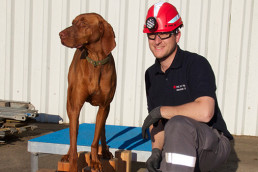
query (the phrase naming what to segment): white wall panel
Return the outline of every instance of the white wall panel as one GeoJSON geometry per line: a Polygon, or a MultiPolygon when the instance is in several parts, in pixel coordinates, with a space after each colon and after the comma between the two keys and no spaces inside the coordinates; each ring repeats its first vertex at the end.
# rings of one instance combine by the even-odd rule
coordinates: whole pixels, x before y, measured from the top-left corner
{"type": "MultiPolygon", "coordinates": [[[[244,105],[246,101],[246,97],[247,91],[246,93],[247,80],[248,67],[250,47],[252,23],[253,3],[252,1],[248,1],[244,3],[244,9],[242,33],[242,39],[240,57],[239,63],[240,71],[238,79],[238,83],[239,87],[238,90],[239,96],[237,104],[236,115],[235,129],[237,133],[242,133],[243,131],[250,134],[254,134],[255,133],[249,133],[251,132],[246,130],[244,131],[243,129],[244,123],[243,113],[244,115],[244,109],[245,109],[244,105]]],[[[251,129],[255,131],[256,127],[251,129]]],[[[255,124],[256,122],[255,118],[254,116],[255,124]]]]}
{"type": "MultiPolygon", "coordinates": [[[[67,81],[67,76],[69,68],[75,49],[67,48],[60,44],[59,32],[72,24],[73,19],[81,13],[95,12],[103,16],[113,27],[116,37],[117,46],[113,51],[117,72],[117,87],[115,97],[111,105],[110,115],[107,120],[107,124],[140,126],[147,114],[144,78],[145,70],[154,63],[155,59],[149,49],[146,37],[142,30],[148,8],[157,1],[153,0],[109,0],[105,1],[97,0],[36,0],[0,0],[0,99],[31,101],[41,113],[39,120],[45,122],[52,122],[61,121],[67,123],[69,122],[66,111],[67,81]]],[[[218,101],[229,129],[233,134],[258,136],[258,93],[257,89],[258,85],[257,75],[258,71],[258,41],[258,35],[256,31],[258,27],[258,2],[254,0],[245,1],[239,0],[168,0],[177,7],[184,23],[181,39],[179,44],[181,48],[201,54],[209,60],[216,76],[218,101]]],[[[98,108],[86,103],[81,111],[80,122],[95,122],[96,115],[98,108]]]]}
{"type": "Polygon", "coordinates": [[[11,82],[11,51],[13,44],[12,37],[11,37],[13,30],[13,26],[12,28],[13,22],[12,23],[13,19],[12,11],[13,7],[12,5],[12,1],[1,0],[1,5],[0,7],[2,12],[1,13],[1,18],[0,16],[1,22],[1,26],[6,26],[1,28],[1,41],[4,41],[0,43],[2,44],[0,52],[2,57],[1,58],[0,65],[1,63],[1,68],[5,70],[1,74],[1,83],[3,90],[1,90],[2,96],[6,98],[10,99],[11,85],[10,80],[11,82]]]}
{"type": "Polygon", "coordinates": [[[0,18],[0,25],[3,26],[0,33],[0,80],[1,78],[0,85],[0,95],[3,96],[5,95],[5,91],[9,92],[10,91],[5,89],[5,85],[7,84],[6,77],[6,70],[7,72],[6,63],[6,59],[8,52],[7,54],[6,48],[9,47],[10,47],[6,39],[7,39],[7,32],[6,30],[8,25],[7,24],[7,8],[8,10],[7,6],[7,2],[3,0],[0,0],[0,18]]]}
{"type": "Polygon", "coordinates": [[[243,116],[241,134],[252,135],[258,135],[258,101],[258,89],[257,91],[258,81],[257,76],[258,70],[257,65],[258,67],[258,35],[257,31],[258,27],[258,2],[256,1],[252,1],[250,5],[250,9],[247,9],[246,12],[250,13],[250,30],[247,32],[250,32],[248,44],[249,49],[247,54],[248,55],[242,58],[248,58],[247,62],[246,73],[245,77],[248,78],[244,81],[246,81],[245,94],[243,98],[245,100],[242,106],[244,107],[242,113],[239,114],[243,116]]]}
{"type": "MultiPolygon", "coordinates": [[[[219,61],[218,62],[217,71],[215,71],[217,83],[217,89],[218,87],[217,94],[218,100],[221,110],[224,111],[224,97],[225,91],[226,77],[227,66],[226,66],[228,59],[229,36],[230,22],[230,16],[231,0],[225,0],[220,8],[224,9],[222,10],[221,19],[221,31],[219,35],[218,36],[220,41],[219,44],[220,48],[217,57],[212,56],[219,61]]],[[[210,6],[213,8],[213,11],[216,15],[216,11],[217,7],[213,0],[213,5],[210,6]]],[[[210,50],[214,49],[211,44],[208,45],[211,45],[207,50],[209,53],[208,49],[210,50]]],[[[209,55],[213,56],[210,52],[209,55]]],[[[208,39],[206,41],[208,44],[208,39]]],[[[213,67],[214,69],[214,64],[213,67]]]]}
{"type": "MultiPolygon", "coordinates": [[[[29,18],[30,22],[29,35],[30,42],[28,52],[29,50],[28,59],[28,68],[29,72],[28,73],[29,77],[28,81],[28,99],[33,103],[35,107],[40,108],[41,112],[46,112],[46,96],[48,91],[46,87],[48,83],[47,74],[46,76],[48,70],[47,61],[50,50],[49,52],[50,41],[48,41],[49,36],[47,34],[49,33],[48,26],[49,22],[46,22],[47,16],[45,15],[49,12],[44,10],[48,9],[46,5],[48,5],[42,1],[34,2],[36,1],[30,1],[31,5],[27,10],[30,11],[29,18]]],[[[40,119],[43,120],[45,119],[40,119]]]]}

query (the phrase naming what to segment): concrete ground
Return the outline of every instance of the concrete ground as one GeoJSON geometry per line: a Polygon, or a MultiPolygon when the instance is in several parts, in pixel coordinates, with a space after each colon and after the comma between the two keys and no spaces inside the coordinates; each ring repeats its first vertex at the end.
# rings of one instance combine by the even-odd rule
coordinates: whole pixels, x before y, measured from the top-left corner
{"type": "MultiPolygon", "coordinates": [[[[5,138],[6,143],[0,145],[0,172],[30,172],[30,154],[27,150],[27,143],[30,139],[52,132],[63,129],[69,126],[65,124],[39,123],[34,123],[39,127],[35,131],[30,131],[15,135],[12,135],[5,138]]],[[[227,163],[220,168],[215,170],[217,172],[258,172],[258,137],[242,136],[234,136],[235,140],[234,144],[232,144],[232,151],[229,159],[227,163]]],[[[39,157],[39,169],[57,169],[57,163],[61,157],[60,155],[45,155],[39,157]]],[[[144,163],[140,162],[141,163],[132,163],[132,172],[136,172],[138,169],[146,167],[144,163]]]]}

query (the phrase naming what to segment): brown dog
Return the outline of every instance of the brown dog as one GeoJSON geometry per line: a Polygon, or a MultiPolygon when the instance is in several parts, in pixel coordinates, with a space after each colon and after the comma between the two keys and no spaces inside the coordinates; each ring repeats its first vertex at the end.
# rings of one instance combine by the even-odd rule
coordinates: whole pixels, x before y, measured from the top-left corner
{"type": "Polygon", "coordinates": [[[94,138],[91,147],[91,168],[102,171],[102,168],[97,153],[99,140],[101,140],[103,158],[112,158],[112,155],[109,151],[106,143],[105,132],[105,124],[109,111],[111,102],[114,96],[116,85],[116,73],[114,60],[111,52],[116,46],[114,33],[111,25],[104,20],[100,15],[93,13],[88,13],[86,14],[81,14],[74,19],[71,26],[60,32],[60,36],[62,44],[71,48],[77,48],[70,66],[68,77],[67,111],[70,122],[70,147],[67,155],[62,158],[63,161],[69,161],[70,165],[70,171],[77,172],[77,161],[78,157],[77,152],[77,140],[80,111],[85,101],[94,106],[99,106],[99,108],[96,119],[94,138]]]}

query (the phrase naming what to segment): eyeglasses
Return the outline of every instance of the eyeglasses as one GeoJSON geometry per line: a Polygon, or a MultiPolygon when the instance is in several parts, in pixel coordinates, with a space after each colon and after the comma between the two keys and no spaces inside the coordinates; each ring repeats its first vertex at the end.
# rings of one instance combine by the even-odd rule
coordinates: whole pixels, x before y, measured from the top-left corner
{"type": "Polygon", "coordinates": [[[177,34],[179,32],[177,30],[175,31],[176,30],[169,32],[163,32],[151,33],[147,33],[148,39],[153,40],[157,39],[156,38],[156,35],[158,35],[158,37],[162,40],[164,40],[170,38],[173,34],[177,34]]]}

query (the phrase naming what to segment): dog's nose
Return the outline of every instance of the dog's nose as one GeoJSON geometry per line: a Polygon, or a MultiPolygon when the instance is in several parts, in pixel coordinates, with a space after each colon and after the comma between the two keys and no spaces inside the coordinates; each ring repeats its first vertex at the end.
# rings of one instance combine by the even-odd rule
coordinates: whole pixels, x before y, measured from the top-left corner
{"type": "Polygon", "coordinates": [[[60,38],[65,38],[66,36],[66,35],[62,30],[59,34],[60,38]]]}

